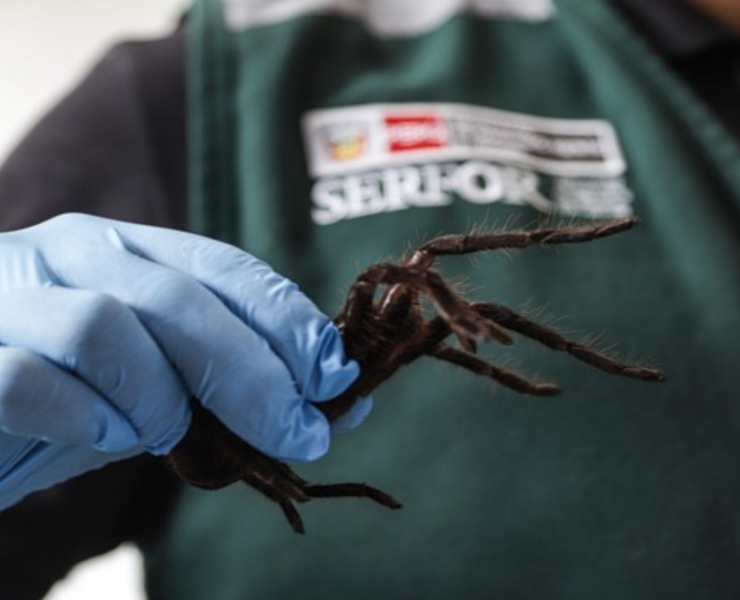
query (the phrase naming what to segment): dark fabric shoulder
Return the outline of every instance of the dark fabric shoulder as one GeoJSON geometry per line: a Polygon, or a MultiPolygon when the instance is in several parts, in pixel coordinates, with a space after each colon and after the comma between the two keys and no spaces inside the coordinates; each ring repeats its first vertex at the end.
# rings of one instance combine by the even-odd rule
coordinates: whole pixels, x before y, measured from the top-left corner
{"type": "Polygon", "coordinates": [[[34,127],[0,169],[0,230],[9,230],[30,225],[64,212],[82,212],[126,220],[180,228],[186,226],[185,169],[185,99],[183,34],[178,33],[160,40],[123,43],[115,46],[104,56],[83,81],[60,102],[34,127]]]}
{"type": "Polygon", "coordinates": [[[648,41],[657,54],[691,87],[696,94],[714,113],[736,138],[740,140],[740,113],[736,110],[740,97],[740,37],[730,29],[686,0],[658,0],[648,3],[637,0],[611,0],[613,4],[648,41]]]}
{"type": "Polygon", "coordinates": [[[166,526],[181,489],[181,482],[166,468],[161,460],[145,454],[129,460],[112,464],[101,470],[87,473],[66,483],[31,495],[22,502],[0,514],[0,588],[3,598],[15,600],[42,600],[56,582],[64,578],[77,563],[112,550],[122,543],[129,542],[144,548],[153,543],[166,526]]]}

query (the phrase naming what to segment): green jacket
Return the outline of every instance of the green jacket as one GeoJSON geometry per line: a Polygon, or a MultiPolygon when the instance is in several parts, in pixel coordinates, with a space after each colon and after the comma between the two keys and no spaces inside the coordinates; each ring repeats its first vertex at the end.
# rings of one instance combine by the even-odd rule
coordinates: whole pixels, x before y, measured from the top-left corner
{"type": "Polygon", "coordinates": [[[561,384],[565,394],[551,400],[524,397],[441,362],[423,358],[376,392],[376,409],[359,431],[335,438],[331,453],[318,464],[296,467],[310,481],[367,481],[401,498],[406,508],[394,514],[363,500],[315,501],[301,508],[308,532],[304,538],[292,534],[275,505],[238,485],[217,493],[188,491],[160,548],[148,557],[148,587],[152,600],[343,599],[710,599],[740,597],[740,476],[740,395],[734,372],[740,352],[740,282],[738,271],[740,208],[739,148],[694,96],[650,52],[645,42],[602,0],[520,1],[483,1],[466,11],[445,11],[442,2],[312,3],[318,9],[302,11],[297,3],[202,0],[191,11],[191,189],[195,222],[203,232],[236,242],[294,280],[329,314],[337,313],[349,284],[364,266],[401,255],[436,234],[636,215],[643,223],[634,232],[582,246],[441,260],[443,273],[466,280],[473,298],[499,302],[549,322],[576,339],[593,332],[597,346],[665,369],[669,380],[660,386],[611,377],[529,341],[483,349],[486,358],[561,384]]]}

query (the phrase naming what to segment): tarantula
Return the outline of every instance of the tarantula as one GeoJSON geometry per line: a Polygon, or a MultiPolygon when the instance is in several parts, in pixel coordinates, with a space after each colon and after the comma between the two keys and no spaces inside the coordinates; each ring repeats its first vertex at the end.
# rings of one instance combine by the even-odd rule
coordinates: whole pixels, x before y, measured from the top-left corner
{"type": "MultiPolygon", "coordinates": [[[[350,410],[357,398],[368,395],[400,368],[424,355],[452,363],[521,393],[542,396],[556,395],[561,390],[553,383],[533,381],[515,372],[487,362],[476,355],[476,344],[490,340],[509,345],[514,341],[508,332],[515,332],[545,345],[553,350],[565,352],[591,366],[611,374],[647,381],[663,380],[661,371],[643,366],[624,364],[583,344],[571,341],[560,334],[501,305],[467,302],[432,268],[435,258],[444,255],[461,255],[490,250],[587,242],[629,230],[637,224],[637,219],[628,218],[591,226],[514,230],[488,234],[448,235],[435,238],[422,245],[403,264],[374,264],[360,274],[349,291],[345,305],[335,321],[343,336],[348,355],[361,365],[361,376],[348,390],[333,400],[316,405],[332,421],[350,410]],[[425,319],[420,308],[420,296],[428,297],[437,313],[432,319],[425,319]],[[451,334],[458,338],[459,348],[444,343],[451,334]]],[[[279,505],[294,531],[304,533],[303,523],[294,503],[302,503],[314,498],[341,497],[365,497],[392,509],[401,508],[400,502],[384,492],[363,483],[317,485],[306,482],[287,465],[265,455],[233,434],[211,413],[193,399],[194,418],[187,434],[167,457],[178,476],[190,484],[207,489],[218,489],[239,481],[249,484],[279,505]]]]}

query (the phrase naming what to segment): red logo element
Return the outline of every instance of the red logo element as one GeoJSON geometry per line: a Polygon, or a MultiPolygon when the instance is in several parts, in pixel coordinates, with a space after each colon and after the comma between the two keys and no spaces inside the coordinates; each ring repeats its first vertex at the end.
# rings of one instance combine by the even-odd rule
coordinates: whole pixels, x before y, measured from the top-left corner
{"type": "Polygon", "coordinates": [[[390,152],[400,152],[447,147],[447,135],[444,120],[437,114],[421,114],[419,115],[385,116],[385,123],[388,140],[388,147],[390,152]]]}

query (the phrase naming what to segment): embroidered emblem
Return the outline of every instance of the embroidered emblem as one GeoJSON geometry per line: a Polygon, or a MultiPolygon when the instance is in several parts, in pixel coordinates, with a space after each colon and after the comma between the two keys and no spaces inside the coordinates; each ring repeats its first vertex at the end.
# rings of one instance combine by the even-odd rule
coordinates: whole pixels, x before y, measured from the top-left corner
{"type": "Polygon", "coordinates": [[[304,116],[303,124],[310,175],[316,179],[312,195],[314,205],[313,218],[317,224],[326,225],[345,219],[419,206],[447,205],[457,198],[478,204],[504,203],[529,205],[540,211],[595,218],[619,218],[631,215],[632,195],[624,181],[625,164],[614,129],[604,120],[567,120],[546,118],[460,104],[378,104],[314,111],[304,116]]]}
{"type": "Polygon", "coordinates": [[[323,138],[326,145],[326,151],[331,160],[342,162],[349,161],[361,158],[365,151],[368,135],[366,128],[361,124],[350,124],[327,127],[323,133],[323,138]]]}

